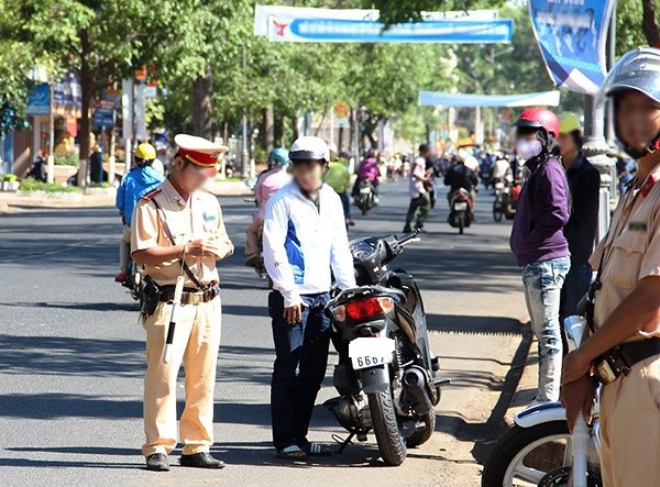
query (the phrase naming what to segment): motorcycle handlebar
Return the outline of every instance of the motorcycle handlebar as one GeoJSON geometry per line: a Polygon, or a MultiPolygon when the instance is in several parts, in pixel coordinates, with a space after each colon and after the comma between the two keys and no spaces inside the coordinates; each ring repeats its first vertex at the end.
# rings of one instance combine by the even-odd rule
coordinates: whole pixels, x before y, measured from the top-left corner
{"type": "Polygon", "coordinates": [[[414,241],[418,238],[420,231],[421,230],[417,229],[416,230],[406,235],[400,239],[398,239],[397,243],[401,246],[403,246],[414,241]]]}

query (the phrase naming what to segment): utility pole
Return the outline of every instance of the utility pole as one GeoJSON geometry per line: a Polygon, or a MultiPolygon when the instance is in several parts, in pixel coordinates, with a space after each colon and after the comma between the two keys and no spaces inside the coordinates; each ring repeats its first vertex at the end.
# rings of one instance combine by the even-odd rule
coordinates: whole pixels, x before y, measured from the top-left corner
{"type": "MultiPolygon", "coordinates": [[[[242,170],[241,175],[244,180],[249,178],[250,171],[249,163],[248,138],[247,115],[247,110],[245,105],[243,109],[242,124],[242,170]]],[[[246,51],[244,46],[243,48],[243,71],[244,87],[246,82],[246,68],[247,64],[246,51]]]]}

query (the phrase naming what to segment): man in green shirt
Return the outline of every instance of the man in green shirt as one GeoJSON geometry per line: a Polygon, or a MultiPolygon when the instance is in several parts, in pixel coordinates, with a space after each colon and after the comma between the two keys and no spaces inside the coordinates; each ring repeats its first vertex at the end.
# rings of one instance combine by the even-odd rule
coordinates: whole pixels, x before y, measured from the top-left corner
{"type": "Polygon", "coordinates": [[[348,192],[351,185],[351,175],[349,169],[350,161],[352,157],[351,153],[347,151],[340,151],[338,159],[329,163],[329,167],[324,176],[324,181],[337,192],[341,200],[343,206],[346,223],[350,226],[354,226],[355,224],[351,217],[350,210],[350,202],[348,192]]]}

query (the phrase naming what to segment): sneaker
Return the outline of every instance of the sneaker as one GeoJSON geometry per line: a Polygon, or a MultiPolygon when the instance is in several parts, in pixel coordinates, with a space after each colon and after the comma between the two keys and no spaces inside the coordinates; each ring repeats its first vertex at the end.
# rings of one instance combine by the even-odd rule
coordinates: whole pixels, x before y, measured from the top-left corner
{"type": "Polygon", "coordinates": [[[125,272],[120,272],[122,273],[117,274],[114,279],[116,283],[117,282],[122,283],[129,279],[130,278],[129,274],[125,272]]]}

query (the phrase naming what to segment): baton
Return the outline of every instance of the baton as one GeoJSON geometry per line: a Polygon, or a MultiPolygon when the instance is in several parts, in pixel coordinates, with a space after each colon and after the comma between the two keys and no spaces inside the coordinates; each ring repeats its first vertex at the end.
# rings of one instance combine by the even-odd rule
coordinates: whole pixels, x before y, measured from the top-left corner
{"type": "Polygon", "coordinates": [[[172,347],[176,324],[176,311],[181,301],[185,280],[183,276],[178,276],[177,279],[174,293],[172,306],[166,339],[163,359],[164,363],[169,363],[171,359],[171,348],[172,347]]]}

